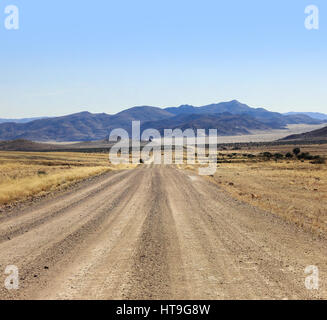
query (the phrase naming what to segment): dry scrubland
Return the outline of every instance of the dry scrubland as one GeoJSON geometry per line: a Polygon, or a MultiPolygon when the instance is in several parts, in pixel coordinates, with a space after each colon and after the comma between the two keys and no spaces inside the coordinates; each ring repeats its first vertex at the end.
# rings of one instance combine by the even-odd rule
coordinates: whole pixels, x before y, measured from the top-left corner
{"type": "MultiPolygon", "coordinates": [[[[313,160],[298,160],[277,156],[266,158],[259,154],[268,151],[263,148],[248,150],[220,150],[218,157],[218,171],[213,177],[195,178],[196,172],[177,170],[172,166],[140,165],[139,169],[122,171],[86,181],[74,192],[63,193],[59,198],[45,199],[35,206],[29,206],[1,214],[0,235],[1,247],[0,266],[15,265],[19,268],[20,290],[9,290],[0,285],[0,299],[101,299],[105,300],[122,299],[327,299],[327,269],[326,240],[294,227],[294,223],[314,231],[326,234],[326,164],[312,164],[313,160]],[[307,290],[304,285],[305,276],[304,268],[312,264],[319,267],[319,290],[307,290]],[[254,206],[263,208],[293,223],[288,224],[261,210],[254,210],[254,206]],[[234,201],[233,197],[243,201],[234,201]]],[[[69,176],[73,174],[72,183],[89,175],[111,169],[105,154],[59,153],[2,153],[1,158],[2,171],[1,195],[11,189],[13,199],[65,187],[69,176]]],[[[326,154],[322,146],[312,147],[318,155],[326,154]]],[[[4,283],[6,275],[2,273],[0,283],[4,283]]]]}
{"type": "MultiPolygon", "coordinates": [[[[218,168],[216,174],[209,179],[228,192],[234,197],[275,214],[306,229],[325,234],[327,230],[327,164],[313,164],[311,160],[299,160],[294,157],[290,159],[285,158],[279,159],[271,158],[266,160],[258,155],[264,152],[269,152],[273,154],[285,154],[292,151],[295,146],[269,146],[238,150],[223,150],[218,153],[218,168]]],[[[14,203],[44,196],[54,191],[66,189],[77,182],[108,171],[120,169],[133,168],[133,166],[114,166],[109,164],[107,154],[52,152],[47,153],[19,152],[0,152],[0,207],[10,206],[14,203]]],[[[308,152],[312,155],[319,155],[327,159],[327,144],[323,145],[315,145],[301,146],[301,152],[308,152]]],[[[183,168],[195,170],[196,166],[182,165],[183,168]]]]}
{"type": "Polygon", "coordinates": [[[109,165],[108,154],[94,154],[54,152],[50,153],[14,152],[0,152],[0,207],[20,201],[29,200],[35,197],[40,197],[57,190],[62,190],[81,180],[113,170],[122,169],[120,167],[109,165]]]}
{"type": "MultiPolygon", "coordinates": [[[[309,160],[285,159],[264,159],[257,156],[263,152],[267,152],[285,154],[292,151],[296,146],[278,146],[268,147],[253,148],[250,150],[237,150],[221,151],[218,157],[218,166],[216,174],[208,178],[222,188],[231,194],[233,197],[273,213],[305,229],[321,234],[326,234],[327,230],[327,164],[314,164],[309,160]],[[255,157],[249,159],[248,155],[254,155],[255,157]]],[[[308,152],[313,155],[319,155],[327,159],[327,145],[311,145],[309,146],[300,146],[302,152],[308,152]]],[[[184,165],[183,167],[187,169],[195,170],[195,166],[184,165]]]]}

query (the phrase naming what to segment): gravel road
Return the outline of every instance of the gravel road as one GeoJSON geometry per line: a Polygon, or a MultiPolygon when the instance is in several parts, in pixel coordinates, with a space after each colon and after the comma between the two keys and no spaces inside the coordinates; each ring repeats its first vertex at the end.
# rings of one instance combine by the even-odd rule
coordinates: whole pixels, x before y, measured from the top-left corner
{"type": "Polygon", "coordinates": [[[134,170],[108,173],[94,180],[85,183],[77,189],[16,211],[0,215],[0,284],[4,283],[6,276],[4,272],[7,265],[16,265],[19,270],[19,289],[8,291],[3,284],[0,289],[0,299],[306,299],[327,298],[327,242],[302,231],[272,215],[233,199],[207,178],[198,176],[194,173],[167,166],[144,165],[134,170]],[[312,264],[319,268],[319,290],[307,290],[305,286],[305,268],[312,264]]]}

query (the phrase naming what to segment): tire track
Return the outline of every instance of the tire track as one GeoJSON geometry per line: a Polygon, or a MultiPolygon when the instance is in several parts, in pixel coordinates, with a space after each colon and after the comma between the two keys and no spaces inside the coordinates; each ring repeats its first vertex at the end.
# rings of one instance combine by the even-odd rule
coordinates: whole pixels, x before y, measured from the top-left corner
{"type": "Polygon", "coordinates": [[[140,234],[135,255],[134,254],[133,272],[129,285],[130,289],[126,297],[129,299],[168,299],[172,297],[185,297],[185,280],[178,239],[176,234],[175,225],[169,205],[166,191],[164,187],[164,179],[162,169],[156,169],[152,170],[152,180],[149,200],[150,206],[140,234]]]}

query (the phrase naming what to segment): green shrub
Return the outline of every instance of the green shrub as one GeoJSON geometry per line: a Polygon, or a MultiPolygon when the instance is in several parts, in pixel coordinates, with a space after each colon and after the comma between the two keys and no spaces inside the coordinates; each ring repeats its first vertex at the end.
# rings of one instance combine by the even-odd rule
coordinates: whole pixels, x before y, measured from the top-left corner
{"type": "Polygon", "coordinates": [[[295,148],[294,147],[293,152],[295,155],[296,156],[298,156],[300,154],[301,150],[300,148],[295,148]]]}
{"type": "Polygon", "coordinates": [[[272,158],[273,157],[272,153],[268,152],[265,152],[261,154],[264,158],[272,158]]]}
{"type": "Polygon", "coordinates": [[[311,153],[307,152],[304,152],[302,153],[297,156],[299,160],[313,160],[314,158],[315,157],[309,154],[311,153]]]}
{"type": "Polygon", "coordinates": [[[283,154],[279,153],[275,153],[274,156],[275,159],[280,159],[284,158],[283,154]]]}
{"type": "Polygon", "coordinates": [[[327,161],[323,158],[319,156],[317,157],[316,155],[315,159],[310,163],[315,164],[325,164],[326,162],[327,161]]]}

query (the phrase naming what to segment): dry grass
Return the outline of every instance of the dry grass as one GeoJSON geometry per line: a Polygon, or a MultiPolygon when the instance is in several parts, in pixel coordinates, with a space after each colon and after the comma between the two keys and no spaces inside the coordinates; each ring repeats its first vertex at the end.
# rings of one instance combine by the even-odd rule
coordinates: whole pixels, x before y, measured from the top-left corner
{"type": "MultiPolygon", "coordinates": [[[[265,161],[259,161],[242,158],[240,154],[247,152],[243,149],[232,163],[220,163],[214,176],[208,178],[216,182],[220,187],[228,192],[234,197],[250,204],[271,212],[283,218],[288,221],[315,232],[327,234],[327,164],[313,164],[308,161],[301,162],[297,160],[265,161]]],[[[326,153],[311,146],[306,148],[300,148],[304,151],[309,151],[313,154],[325,155],[326,153]]],[[[259,150],[257,151],[283,152],[291,150],[281,150],[276,147],[274,150],[259,150]]],[[[188,169],[195,169],[195,166],[182,166],[188,169]]],[[[321,148],[326,150],[326,146],[321,148]]]]}
{"type": "Polygon", "coordinates": [[[284,154],[288,152],[291,152],[295,147],[299,147],[301,148],[301,152],[308,152],[313,155],[320,155],[326,157],[327,157],[327,144],[313,144],[311,145],[286,145],[268,146],[252,147],[251,149],[247,149],[240,151],[231,151],[234,152],[249,152],[256,153],[265,152],[267,151],[272,153],[276,153],[278,152],[284,154]]]}
{"type": "Polygon", "coordinates": [[[132,166],[116,166],[109,164],[108,155],[104,154],[64,153],[39,153],[17,152],[0,152],[0,206],[9,204],[45,195],[56,190],[64,189],[77,182],[90,177],[101,174],[108,171],[115,170],[132,168],[132,166]]]}

